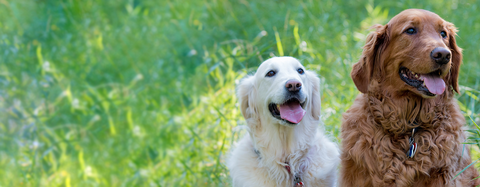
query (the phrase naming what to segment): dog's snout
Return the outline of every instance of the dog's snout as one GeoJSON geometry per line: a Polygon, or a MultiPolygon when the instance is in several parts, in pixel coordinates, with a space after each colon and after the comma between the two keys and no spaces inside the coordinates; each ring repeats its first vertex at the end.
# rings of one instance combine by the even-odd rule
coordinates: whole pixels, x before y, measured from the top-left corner
{"type": "Polygon", "coordinates": [[[441,65],[446,64],[450,61],[451,55],[451,54],[450,50],[447,49],[442,47],[438,47],[433,50],[432,49],[431,55],[430,55],[433,60],[437,63],[441,65]]]}
{"type": "Polygon", "coordinates": [[[288,80],[285,85],[286,89],[291,92],[295,92],[300,90],[302,86],[302,83],[297,80],[288,80]]]}

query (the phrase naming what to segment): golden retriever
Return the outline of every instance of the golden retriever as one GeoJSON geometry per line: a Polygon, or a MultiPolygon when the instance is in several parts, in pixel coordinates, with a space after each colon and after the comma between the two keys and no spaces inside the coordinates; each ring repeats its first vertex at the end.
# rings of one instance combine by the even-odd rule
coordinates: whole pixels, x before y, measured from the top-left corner
{"type": "Polygon", "coordinates": [[[456,178],[457,174],[471,163],[469,148],[463,144],[467,138],[462,128],[465,120],[454,97],[454,91],[458,92],[458,76],[462,58],[461,49],[456,45],[455,36],[457,31],[453,24],[444,20],[436,14],[426,10],[408,9],[395,16],[385,25],[373,26],[376,30],[368,35],[361,58],[353,67],[351,76],[360,93],[350,108],[344,115],[341,128],[342,146],[341,165],[341,187],[369,186],[475,186],[480,184],[477,172],[472,165],[456,178]]]}
{"type": "Polygon", "coordinates": [[[247,187],[258,186],[266,187],[281,186],[334,186],[336,181],[336,172],[339,161],[339,148],[325,136],[319,128],[320,120],[320,107],[319,79],[315,73],[306,70],[298,60],[292,57],[274,57],[263,62],[259,67],[254,75],[244,78],[239,85],[237,92],[240,102],[241,111],[247,123],[249,134],[240,140],[227,162],[233,182],[233,186],[247,187]]]}

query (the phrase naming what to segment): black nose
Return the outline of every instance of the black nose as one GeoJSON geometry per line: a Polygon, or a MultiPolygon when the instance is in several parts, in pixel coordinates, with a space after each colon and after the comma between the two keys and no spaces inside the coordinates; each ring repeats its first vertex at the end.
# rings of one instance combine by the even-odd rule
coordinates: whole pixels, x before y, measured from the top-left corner
{"type": "Polygon", "coordinates": [[[450,49],[449,51],[448,49],[441,47],[436,47],[431,53],[431,58],[437,63],[441,65],[446,64],[450,61],[451,55],[450,49]]]}
{"type": "Polygon", "coordinates": [[[302,85],[301,82],[300,82],[296,80],[288,80],[285,85],[286,89],[291,92],[295,92],[300,90],[302,85]]]}

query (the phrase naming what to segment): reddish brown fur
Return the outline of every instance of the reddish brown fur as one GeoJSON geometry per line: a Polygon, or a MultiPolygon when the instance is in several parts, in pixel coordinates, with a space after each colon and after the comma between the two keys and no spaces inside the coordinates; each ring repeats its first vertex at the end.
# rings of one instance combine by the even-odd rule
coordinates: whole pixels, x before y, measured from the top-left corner
{"type": "Polygon", "coordinates": [[[454,25],[441,19],[438,15],[428,11],[415,9],[408,9],[396,16],[386,25],[374,25],[375,31],[369,35],[362,55],[358,63],[354,65],[351,75],[353,80],[357,87],[362,93],[356,99],[351,107],[344,115],[342,126],[342,141],[343,147],[340,185],[345,187],[364,186],[473,186],[480,185],[480,180],[471,180],[479,175],[474,166],[470,167],[453,180],[454,176],[471,163],[469,149],[462,144],[466,139],[465,132],[461,129],[465,121],[454,97],[454,91],[458,92],[458,85],[457,81],[462,57],[460,48],[456,46],[455,38],[456,32],[454,25]],[[442,94],[432,98],[419,91],[401,80],[398,72],[400,67],[405,67],[417,73],[426,74],[438,69],[447,86],[446,90],[442,94]],[[449,63],[441,67],[430,59],[430,52],[437,47],[445,47],[451,51],[452,57],[449,63]],[[415,141],[418,145],[418,150],[413,158],[407,158],[407,152],[412,131],[416,127],[422,128],[414,134],[415,141]],[[418,33],[414,35],[408,35],[403,32],[410,27],[418,28],[418,33]],[[444,31],[449,35],[445,39],[440,36],[440,31],[444,31]]]}

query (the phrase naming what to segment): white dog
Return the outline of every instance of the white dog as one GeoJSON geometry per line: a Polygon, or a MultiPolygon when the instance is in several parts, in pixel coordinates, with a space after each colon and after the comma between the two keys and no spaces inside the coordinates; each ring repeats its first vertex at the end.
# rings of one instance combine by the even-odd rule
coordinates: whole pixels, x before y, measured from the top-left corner
{"type": "Polygon", "coordinates": [[[320,122],[320,107],[319,79],[315,73],[306,70],[297,59],[290,57],[274,57],[263,62],[259,67],[255,75],[244,78],[239,85],[237,91],[240,101],[242,113],[248,125],[249,134],[241,140],[231,154],[227,162],[233,182],[233,186],[245,187],[262,186],[268,187],[273,186],[335,186],[336,172],[339,161],[339,151],[337,146],[332,142],[318,129],[320,122]]]}

